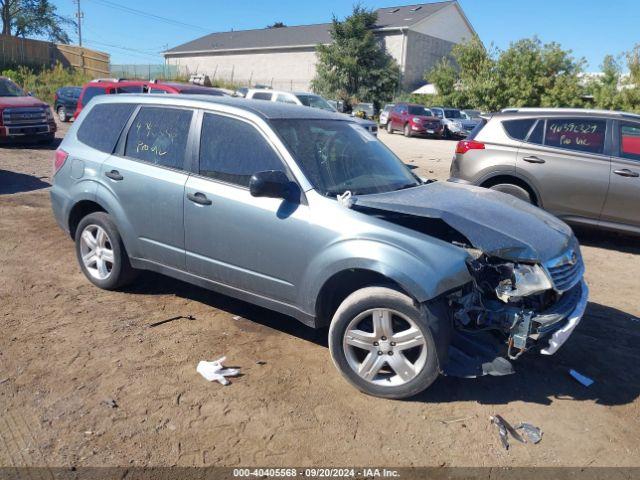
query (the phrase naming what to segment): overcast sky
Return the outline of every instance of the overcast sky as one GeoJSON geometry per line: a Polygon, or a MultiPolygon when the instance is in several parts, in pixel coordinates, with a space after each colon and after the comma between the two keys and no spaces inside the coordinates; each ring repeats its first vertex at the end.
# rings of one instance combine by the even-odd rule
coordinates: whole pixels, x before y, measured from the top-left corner
{"type": "MultiPolygon", "coordinates": [[[[112,55],[112,63],[163,63],[160,53],[166,47],[172,47],[212,32],[245,29],[262,28],[276,21],[281,21],[288,25],[296,25],[328,22],[334,14],[340,18],[349,14],[355,2],[347,0],[302,1],[298,0],[245,0],[241,2],[225,0],[139,0],[135,2],[124,0],[81,0],[84,14],[83,39],[87,47],[108,52],[112,55]]],[[[557,41],[565,48],[573,50],[575,56],[585,58],[588,62],[587,71],[597,71],[606,53],[619,54],[632,48],[635,43],[640,43],[640,0],[618,0],[607,2],[600,0],[458,0],[485,45],[493,44],[504,49],[514,40],[537,35],[544,41],[557,41]]],[[[60,12],[72,16],[76,8],[73,0],[53,0],[60,12]]],[[[387,7],[406,3],[381,0],[362,0],[361,4],[369,8],[387,7]]],[[[75,31],[73,39],[77,41],[75,31]]]]}

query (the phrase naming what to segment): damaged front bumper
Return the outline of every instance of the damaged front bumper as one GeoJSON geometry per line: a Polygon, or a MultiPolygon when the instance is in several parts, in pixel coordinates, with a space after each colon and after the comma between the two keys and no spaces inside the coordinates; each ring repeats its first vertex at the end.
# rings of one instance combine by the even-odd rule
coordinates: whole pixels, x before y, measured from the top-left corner
{"type": "Polygon", "coordinates": [[[552,355],[557,352],[560,347],[566,342],[582,319],[588,303],[589,288],[583,279],[579,284],[581,291],[579,299],[573,310],[567,317],[565,322],[562,322],[562,326],[554,332],[548,342],[548,346],[540,351],[541,354],[546,355],[552,355]]]}

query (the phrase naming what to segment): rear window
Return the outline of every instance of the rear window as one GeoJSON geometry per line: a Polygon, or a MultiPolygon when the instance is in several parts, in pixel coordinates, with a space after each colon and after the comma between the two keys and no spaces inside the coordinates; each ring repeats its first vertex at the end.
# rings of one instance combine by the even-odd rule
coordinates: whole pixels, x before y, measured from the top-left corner
{"type": "Polygon", "coordinates": [[[511,120],[503,122],[503,126],[507,134],[512,138],[518,140],[524,140],[529,132],[535,121],[535,119],[520,119],[518,120],[511,120]]]}
{"type": "Polygon", "coordinates": [[[183,170],[187,143],[193,112],[189,110],[159,107],[142,107],[132,124],[127,135],[125,150],[125,156],[164,167],[183,170]]]}
{"type": "Polygon", "coordinates": [[[252,97],[253,99],[262,100],[271,100],[272,96],[272,93],[270,92],[255,92],[252,97]]]}
{"type": "Polygon", "coordinates": [[[606,124],[606,120],[594,120],[586,118],[551,118],[546,121],[544,144],[547,146],[597,154],[602,154],[604,150],[606,124]]]}
{"type": "Polygon", "coordinates": [[[124,127],[136,106],[133,104],[115,103],[113,104],[100,104],[91,109],[80,126],[77,135],[79,141],[93,148],[106,153],[113,153],[119,137],[124,127]]]}
{"type": "Polygon", "coordinates": [[[86,106],[92,98],[99,95],[103,95],[107,93],[105,87],[87,87],[84,92],[82,99],[82,106],[86,106]]]}

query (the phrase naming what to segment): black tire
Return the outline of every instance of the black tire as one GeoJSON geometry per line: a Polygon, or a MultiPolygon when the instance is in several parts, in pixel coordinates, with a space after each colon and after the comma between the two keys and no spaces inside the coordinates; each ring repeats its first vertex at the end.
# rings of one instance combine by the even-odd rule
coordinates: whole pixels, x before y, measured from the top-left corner
{"type": "Polygon", "coordinates": [[[452,136],[448,128],[448,127],[445,126],[443,130],[442,138],[447,140],[452,138],[452,136]]]}
{"type": "Polygon", "coordinates": [[[68,122],[70,118],[67,112],[65,107],[61,105],[61,106],[58,107],[57,112],[58,117],[61,122],[68,122]]]}
{"type": "Polygon", "coordinates": [[[436,346],[432,332],[423,313],[410,297],[399,291],[389,287],[381,286],[374,286],[361,289],[348,296],[339,307],[332,320],[329,331],[329,347],[332,359],[336,367],[348,382],[366,394],[391,399],[400,399],[414,396],[427,388],[436,380],[440,371],[436,346]],[[349,363],[343,342],[350,323],[359,315],[372,309],[383,308],[393,310],[411,319],[419,329],[423,337],[426,350],[426,358],[421,370],[410,380],[403,384],[391,386],[376,384],[361,377],[349,363]]]}
{"type": "Polygon", "coordinates": [[[410,138],[414,135],[413,134],[410,126],[407,122],[407,124],[405,124],[403,132],[405,137],[410,138]]]}
{"type": "Polygon", "coordinates": [[[394,132],[391,123],[390,119],[387,123],[386,128],[386,129],[389,134],[393,134],[394,132]]]}
{"type": "Polygon", "coordinates": [[[81,269],[87,278],[95,285],[102,289],[109,290],[115,290],[123,287],[132,282],[139,272],[132,267],[130,263],[129,258],[117,228],[110,215],[104,212],[94,212],[84,217],[79,223],[75,233],[76,255],[81,269]],[[81,247],[81,238],[86,228],[92,226],[97,226],[102,228],[106,232],[113,255],[113,263],[108,277],[104,279],[97,278],[90,273],[82,258],[81,247]]]}
{"type": "Polygon", "coordinates": [[[493,185],[488,188],[498,191],[509,194],[526,202],[531,204],[535,204],[535,203],[530,193],[524,188],[520,186],[514,184],[506,183],[498,183],[500,184],[493,185]]]}

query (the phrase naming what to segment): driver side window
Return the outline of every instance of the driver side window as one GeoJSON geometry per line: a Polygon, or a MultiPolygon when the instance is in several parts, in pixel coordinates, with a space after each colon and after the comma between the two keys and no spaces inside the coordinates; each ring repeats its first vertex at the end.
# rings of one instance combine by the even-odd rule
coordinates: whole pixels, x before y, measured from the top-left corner
{"type": "Polygon", "coordinates": [[[205,113],[203,119],[200,142],[199,171],[200,175],[243,187],[248,187],[251,175],[260,171],[273,170],[285,171],[283,163],[272,147],[254,126],[246,122],[220,115],[205,113]]]}

